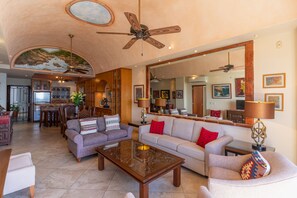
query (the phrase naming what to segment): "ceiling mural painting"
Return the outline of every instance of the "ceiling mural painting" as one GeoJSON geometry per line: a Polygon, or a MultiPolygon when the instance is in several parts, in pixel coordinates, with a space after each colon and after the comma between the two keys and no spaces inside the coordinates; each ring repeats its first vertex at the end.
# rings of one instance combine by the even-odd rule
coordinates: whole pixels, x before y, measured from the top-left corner
{"type": "Polygon", "coordinates": [[[94,25],[103,26],[107,26],[112,24],[114,20],[114,17],[112,12],[110,8],[107,6],[101,3],[94,0],[86,0],[88,1],[82,0],[76,0],[71,2],[66,6],[66,10],[69,15],[74,18],[94,25]]]}
{"type": "Polygon", "coordinates": [[[90,64],[83,58],[73,53],[57,48],[37,48],[35,49],[29,50],[22,53],[17,57],[14,63],[14,68],[32,70],[38,71],[49,72],[64,73],[77,74],[81,75],[82,74],[93,75],[93,70],[90,64]],[[69,71],[70,67],[72,69],[69,71]]]}

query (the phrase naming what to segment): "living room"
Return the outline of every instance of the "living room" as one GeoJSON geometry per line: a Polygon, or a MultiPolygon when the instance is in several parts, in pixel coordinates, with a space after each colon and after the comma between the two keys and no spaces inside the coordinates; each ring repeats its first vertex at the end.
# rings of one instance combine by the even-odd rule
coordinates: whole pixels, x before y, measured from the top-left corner
{"type": "MultiPolygon", "coordinates": [[[[205,86],[206,92],[202,116],[195,118],[202,122],[222,125],[225,135],[244,142],[253,143],[251,136],[251,127],[255,120],[250,118],[241,123],[228,120],[227,110],[241,111],[236,106],[236,100],[268,101],[269,96],[278,96],[280,107],[275,110],[273,119],[261,119],[266,127],[267,134],[264,145],[270,147],[293,163],[297,164],[296,85],[297,20],[296,1],[270,1],[268,6],[267,1],[222,1],[218,2],[200,1],[185,2],[180,0],[144,1],[117,2],[113,0],[98,1],[100,5],[104,5],[111,14],[110,23],[104,26],[92,25],[70,15],[66,8],[79,1],[59,0],[34,2],[33,0],[21,2],[14,0],[1,0],[0,5],[0,105],[7,108],[7,86],[32,86],[37,74],[39,79],[50,76],[47,80],[55,82],[51,87],[70,87],[70,93],[82,86],[82,80],[94,79],[96,90],[86,93],[86,102],[100,109],[100,116],[108,114],[102,106],[107,105],[116,108],[116,96],[109,94],[113,83],[106,80],[101,88],[102,81],[110,72],[119,71],[128,86],[119,94],[126,105],[121,106],[121,121],[127,123],[140,122],[143,109],[135,101],[135,89],[139,86],[143,92],[142,98],[151,98],[151,105],[155,105],[157,98],[166,99],[166,93],[171,98],[165,102],[174,109],[186,108],[188,114],[197,114],[192,105],[192,87],[198,85],[205,86]],[[35,48],[59,48],[80,56],[88,62],[91,69],[89,74],[76,73],[71,71],[68,73],[17,68],[16,60],[23,53],[35,48]],[[101,32],[120,32],[129,34],[131,25],[123,12],[134,13],[140,21],[151,29],[178,25],[182,31],[173,34],[153,35],[152,37],[166,46],[159,49],[144,39],[137,41],[127,49],[122,49],[132,37],[124,35],[108,35],[101,32]],[[231,98],[215,98],[213,84],[231,84],[230,89],[231,98]],[[272,88],[265,86],[265,76],[279,74],[283,77],[283,86],[272,88]],[[247,42],[252,42],[252,55],[244,51],[241,55],[226,47],[240,44],[247,42]],[[207,58],[214,64],[207,64],[202,60],[200,65],[205,67],[206,73],[192,70],[189,61],[207,58]],[[237,96],[235,79],[245,78],[245,96],[237,96]],[[220,110],[225,112],[221,119],[208,120],[209,110],[220,110]],[[220,67],[233,64],[235,68],[225,73],[220,67]],[[221,58],[216,57],[214,50],[221,49],[221,58]],[[157,83],[152,83],[153,78],[161,80],[157,83]],[[192,77],[197,78],[196,82],[190,82],[192,77]],[[161,90],[166,91],[162,98],[161,90]],[[59,81],[68,81],[63,85],[59,81]],[[107,103],[101,100],[107,97],[107,103]],[[70,39],[69,34],[75,36],[70,39]],[[183,68],[178,70],[172,68],[183,68]]],[[[88,197],[124,197],[127,192],[132,192],[137,198],[140,191],[138,182],[109,161],[105,160],[105,171],[98,171],[97,155],[83,157],[79,163],[74,153],[68,153],[67,142],[60,133],[60,127],[38,127],[39,122],[25,122],[21,119],[13,123],[12,145],[0,147],[1,151],[7,148],[12,148],[12,155],[30,152],[36,169],[35,197],[81,197],[78,193],[83,193],[88,197]],[[92,180],[99,185],[90,187],[92,180]],[[103,185],[104,178],[108,181],[108,185],[103,185]],[[101,174],[100,182],[96,177],[101,174]],[[53,157],[51,160],[44,157],[53,157]]],[[[181,183],[179,188],[172,185],[172,172],[151,183],[148,191],[149,197],[197,197],[200,186],[208,186],[209,178],[187,166],[181,169],[181,183]]],[[[160,105],[155,113],[149,108],[146,120],[150,122],[157,117],[160,112],[164,116],[173,117],[179,120],[180,116],[170,116],[170,109],[164,105],[162,110],[168,110],[168,114],[160,111],[160,105]]],[[[29,196],[29,188],[3,196],[10,197],[29,196]]],[[[135,127],[131,137],[136,140],[143,130],[135,127]]],[[[277,184],[270,188],[277,189],[277,184]]]]}

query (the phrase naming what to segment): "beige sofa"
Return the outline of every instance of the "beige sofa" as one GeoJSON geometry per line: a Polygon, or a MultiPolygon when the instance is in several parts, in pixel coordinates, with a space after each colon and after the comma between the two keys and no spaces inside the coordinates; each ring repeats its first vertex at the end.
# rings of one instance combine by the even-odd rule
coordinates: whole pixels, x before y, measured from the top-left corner
{"type": "Polygon", "coordinates": [[[266,198],[292,197],[297,197],[297,190],[296,186],[297,182],[297,166],[279,153],[266,151],[261,153],[264,158],[268,161],[271,167],[271,171],[269,175],[261,178],[248,180],[242,180],[239,172],[243,164],[251,155],[237,156],[227,156],[209,155],[209,170],[208,191],[206,187],[202,186],[199,190],[199,197],[204,198],[227,198],[231,197],[250,198],[250,197],[257,198],[266,198]]]}
{"type": "Polygon", "coordinates": [[[224,135],[224,131],[221,125],[214,123],[177,118],[166,116],[160,116],[156,117],[158,121],[165,121],[164,134],[162,135],[149,133],[150,129],[150,125],[147,125],[139,127],[139,141],[144,143],[158,148],[168,152],[176,155],[185,159],[185,163],[182,165],[200,174],[207,176],[208,174],[208,156],[210,153],[220,155],[224,153],[224,146],[232,141],[232,137],[224,135]],[[196,144],[198,138],[202,127],[203,127],[211,131],[215,131],[219,133],[218,139],[207,144],[204,149],[196,144]]]}

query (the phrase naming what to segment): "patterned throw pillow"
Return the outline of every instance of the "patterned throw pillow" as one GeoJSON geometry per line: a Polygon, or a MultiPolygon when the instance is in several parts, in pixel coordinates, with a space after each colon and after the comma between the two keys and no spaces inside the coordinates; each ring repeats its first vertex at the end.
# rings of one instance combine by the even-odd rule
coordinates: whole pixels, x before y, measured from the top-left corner
{"type": "Polygon", "coordinates": [[[202,127],[199,138],[198,139],[196,143],[198,145],[204,148],[205,148],[205,145],[212,141],[217,139],[219,133],[217,132],[213,132],[208,130],[203,127],[202,127]]]}
{"type": "Polygon", "coordinates": [[[110,130],[120,129],[120,121],[119,116],[117,113],[116,115],[110,116],[104,115],[106,127],[106,131],[112,131],[110,130]]]}
{"type": "Polygon", "coordinates": [[[221,114],[221,111],[219,110],[211,110],[210,112],[210,116],[216,117],[219,118],[221,114]]]}
{"type": "Polygon", "coordinates": [[[258,178],[268,175],[270,171],[270,166],[266,159],[261,155],[259,151],[254,151],[251,155],[251,156],[243,165],[241,171],[241,176],[243,180],[255,179],[258,178]]]}
{"type": "Polygon", "coordinates": [[[170,109],[170,114],[174,115],[178,115],[179,114],[177,109],[170,109]]]}
{"type": "Polygon", "coordinates": [[[80,125],[80,129],[81,127],[80,133],[81,135],[85,135],[93,133],[96,133],[97,131],[97,118],[87,118],[83,119],[79,119],[80,125]]]}

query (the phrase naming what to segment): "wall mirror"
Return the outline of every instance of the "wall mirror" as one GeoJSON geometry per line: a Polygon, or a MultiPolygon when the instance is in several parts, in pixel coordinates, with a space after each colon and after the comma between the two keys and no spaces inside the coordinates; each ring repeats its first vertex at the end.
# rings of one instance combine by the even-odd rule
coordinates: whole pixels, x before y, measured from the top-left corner
{"type": "Polygon", "coordinates": [[[194,117],[215,120],[228,120],[234,123],[245,123],[249,124],[252,120],[244,117],[244,100],[253,100],[253,41],[249,41],[241,43],[181,57],[174,59],[153,64],[147,66],[147,94],[150,99],[151,104],[150,108],[150,112],[166,114],[181,115],[186,116],[190,118],[194,117]],[[159,106],[160,102],[160,99],[167,102],[165,107],[159,106]]]}

